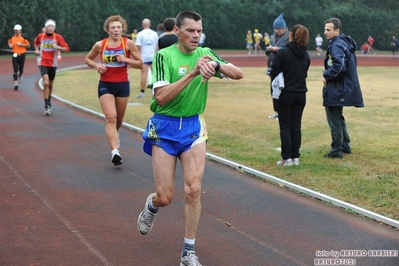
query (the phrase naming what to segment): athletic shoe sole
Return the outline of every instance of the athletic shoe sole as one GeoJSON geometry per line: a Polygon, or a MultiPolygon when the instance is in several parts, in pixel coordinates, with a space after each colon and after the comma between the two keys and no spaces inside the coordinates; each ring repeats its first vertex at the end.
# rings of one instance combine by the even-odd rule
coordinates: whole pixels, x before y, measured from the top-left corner
{"type": "Polygon", "coordinates": [[[122,164],[122,160],[121,156],[120,156],[117,154],[115,154],[112,158],[112,163],[114,163],[114,165],[120,165],[122,164]]]}

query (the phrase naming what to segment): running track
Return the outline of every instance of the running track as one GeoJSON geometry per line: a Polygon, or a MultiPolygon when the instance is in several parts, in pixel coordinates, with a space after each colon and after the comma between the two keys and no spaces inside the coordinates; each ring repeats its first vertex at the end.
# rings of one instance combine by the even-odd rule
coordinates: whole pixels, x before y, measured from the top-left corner
{"type": "MultiPolygon", "coordinates": [[[[110,151],[104,135],[104,121],[54,100],[53,115],[47,118],[42,115],[43,101],[41,92],[36,85],[39,77],[35,61],[33,57],[27,61],[24,80],[18,92],[12,89],[11,61],[1,59],[0,90],[0,265],[12,266],[73,265],[112,265],[116,266],[133,265],[178,265],[183,239],[183,206],[182,176],[178,166],[176,182],[176,195],[173,203],[158,214],[152,232],[146,236],[140,235],[136,228],[137,216],[143,207],[146,196],[153,191],[151,159],[141,151],[142,140],[139,133],[123,128],[120,133],[122,145],[121,152],[124,162],[123,167],[114,167],[110,162],[110,151]]],[[[207,161],[202,197],[203,209],[197,237],[196,250],[202,264],[206,266],[230,265],[314,265],[317,251],[368,250],[393,250],[394,257],[349,256],[345,258],[356,259],[356,265],[399,265],[399,229],[387,226],[269,183],[254,178],[212,161],[207,161]]],[[[264,66],[264,57],[256,56],[235,55],[227,59],[240,66],[255,65],[264,66]]],[[[83,64],[83,56],[64,56],[60,68],[83,64]]],[[[392,63],[397,66],[399,61],[387,55],[380,64],[392,63]]],[[[312,65],[321,64],[321,59],[312,59],[312,65]]],[[[328,253],[320,258],[332,258],[328,253]]],[[[359,56],[359,66],[363,59],[359,56]]],[[[379,57],[374,56],[375,64],[379,57]]]]}

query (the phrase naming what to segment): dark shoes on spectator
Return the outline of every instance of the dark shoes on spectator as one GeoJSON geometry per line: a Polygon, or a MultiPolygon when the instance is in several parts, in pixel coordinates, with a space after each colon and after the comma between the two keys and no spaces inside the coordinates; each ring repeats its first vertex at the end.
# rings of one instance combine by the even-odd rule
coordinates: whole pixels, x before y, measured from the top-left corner
{"type": "Polygon", "coordinates": [[[329,153],[322,156],[325,158],[343,158],[343,154],[341,153],[329,153]]]}
{"type": "Polygon", "coordinates": [[[352,152],[350,148],[348,149],[342,149],[342,152],[345,154],[351,154],[352,152]]]}
{"type": "Polygon", "coordinates": [[[343,158],[343,155],[346,154],[351,154],[352,152],[350,147],[346,148],[342,148],[342,152],[334,152],[336,153],[329,152],[329,153],[324,155],[323,157],[326,158],[343,158]]]}

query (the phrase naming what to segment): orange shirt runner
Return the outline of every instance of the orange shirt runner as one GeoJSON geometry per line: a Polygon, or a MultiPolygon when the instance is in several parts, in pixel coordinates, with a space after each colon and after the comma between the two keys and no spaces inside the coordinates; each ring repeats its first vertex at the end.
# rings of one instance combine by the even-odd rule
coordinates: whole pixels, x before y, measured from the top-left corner
{"type": "Polygon", "coordinates": [[[30,45],[29,41],[24,35],[20,34],[21,35],[15,35],[8,40],[8,44],[12,44],[12,52],[18,54],[25,54],[27,49],[27,47],[25,46],[21,46],[17,45],[18,42],[29,46],[30,45]]]}

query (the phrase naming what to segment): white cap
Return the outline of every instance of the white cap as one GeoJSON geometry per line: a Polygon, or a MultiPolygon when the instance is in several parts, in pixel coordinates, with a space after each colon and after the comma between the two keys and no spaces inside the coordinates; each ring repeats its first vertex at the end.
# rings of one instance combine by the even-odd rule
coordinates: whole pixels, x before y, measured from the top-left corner
{"type": "Polygon", "coordinates": [[[21,30],[22,28],[23,27],[19,24],[17,24],[14,26],[14,30],[21,30]]]}
{"type": "Polygon", "coordinates": [[[50,26],[54,26],[55,28],[56,25],[54,20],[50,19],[45,22],[45,27],[50,26]]]}

